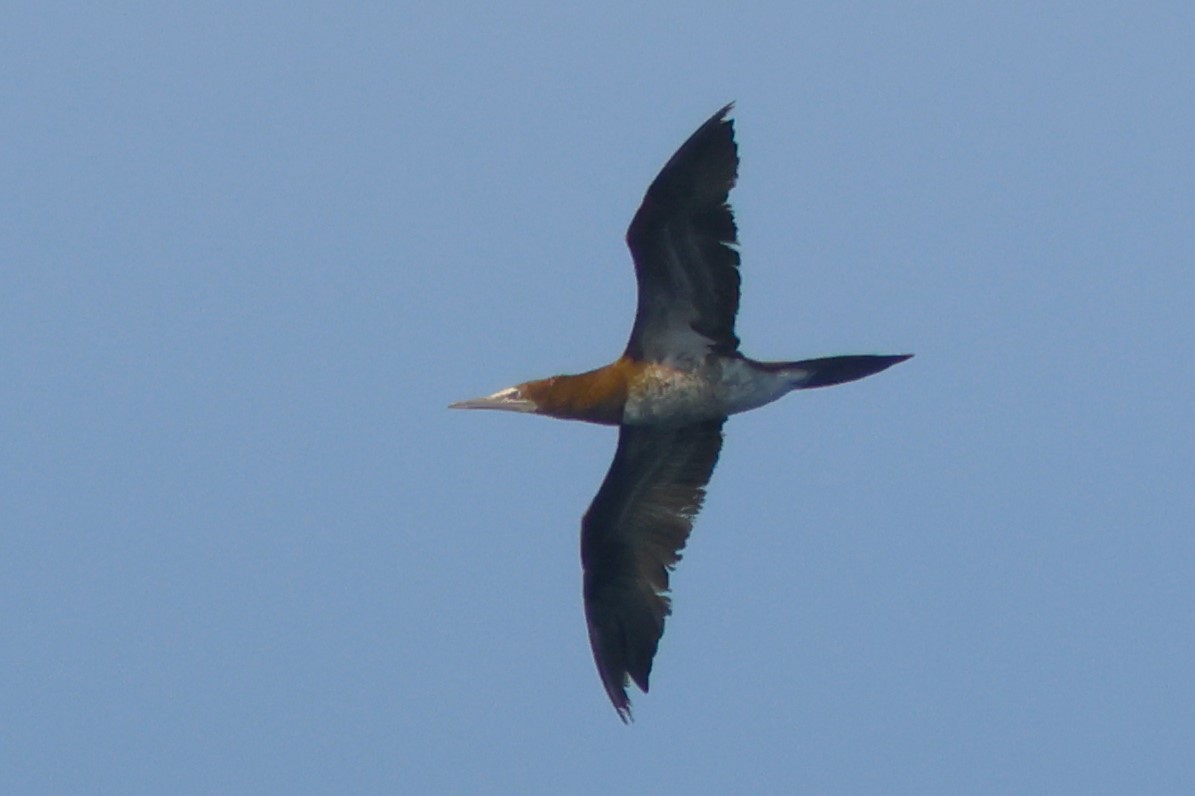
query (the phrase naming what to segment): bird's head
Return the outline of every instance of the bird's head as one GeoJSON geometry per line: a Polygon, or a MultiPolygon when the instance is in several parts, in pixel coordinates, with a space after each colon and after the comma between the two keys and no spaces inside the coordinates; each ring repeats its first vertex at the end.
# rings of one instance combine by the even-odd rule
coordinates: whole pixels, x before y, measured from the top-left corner
{"type": "Polygon", "coordinates": [[[529,413],[535,413],[539,411],[539,404],[531,397],[535,390],[536,382],[529,382],[500,390],[488,396],[461,401],[450,404],[448,408],[457,409],[484,409],[499,410],[529,413]]]}
{"type": "Polygon", "coordinates": [[[614,364],[581,374],[553,376],[549,378],[529,381],[499,391],[489,396],[454,403],[448,408],[467,409],[490,409],[540,414],[545,416],[617,426],[622,420],[628,389],[629,363],[620,360],[614,364]]]}

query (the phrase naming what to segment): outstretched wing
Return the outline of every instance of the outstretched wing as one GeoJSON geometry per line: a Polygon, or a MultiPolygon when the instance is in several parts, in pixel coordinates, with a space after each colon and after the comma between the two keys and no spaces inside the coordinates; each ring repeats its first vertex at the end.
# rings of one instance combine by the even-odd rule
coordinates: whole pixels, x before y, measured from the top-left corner
{"type": "Polygon", "coordinates": [[[584,571],[584,600],[590,640],[600,678],[622,720],[630,719],[630,703],[625,689],[631,679],[646,693],[651,667],[671,604],[667,596],[670,570],[679,560],[722,446],[722,419],[677,428],[621,427],[615,458],[595,498],[582,520],[581,554],[584,571]]]}
{"type": "Polygon", "coordinates": [[[677,354],[699,357],[709,352],[732,354],[739,345],[734,329],[740,294],[739,258],[736,227],[727,197],[736,180],[738,161],[732,121],[726,118],[732,106],[728,104],[708,120],[680,147],[651,184],[627,232],[627,242],[633,256],[638,286],[637,313],[625,355],[633,360],[659,362],[677,354]]]}

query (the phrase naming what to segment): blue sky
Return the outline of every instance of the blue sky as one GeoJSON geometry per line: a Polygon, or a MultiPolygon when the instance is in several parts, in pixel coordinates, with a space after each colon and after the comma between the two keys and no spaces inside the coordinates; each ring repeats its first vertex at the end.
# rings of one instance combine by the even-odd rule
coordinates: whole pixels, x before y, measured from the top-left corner
{"type": "Polygon", "coordinates": [[[1195,10],[1183,3],[825,4],[613,3],[582,5],[286,4],[32,4],[5,12],[0,49],[0,374],[0,791],[25,794],[802,792],[821,793],[1188,793],[1195,789],[1195,489],[1195,341],[1195,10]],[[763,359],[915,351],[917,358],[867,381],[799,395],[732,420],[708,501],[674,581],[675,611],[632,727],[617,721],[593,670],[581,609],[577,527],[615,448],[614,430],[528,417],[447,412],[445,404],[531,378],[597,367],[621,352],[634,308],[634,283],[621,236],[650,178],[691,131],[728,100],[737,101],[744,292],[738,330],[747,353],[763,359]]]}

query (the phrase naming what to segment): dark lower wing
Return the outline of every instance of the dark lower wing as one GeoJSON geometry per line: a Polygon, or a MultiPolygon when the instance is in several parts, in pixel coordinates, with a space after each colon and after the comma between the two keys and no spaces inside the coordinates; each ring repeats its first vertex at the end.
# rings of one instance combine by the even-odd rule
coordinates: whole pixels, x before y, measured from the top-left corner
{"type": "Polygon", "coordinates": [[[630,704],[626,690],[631,679],[646,693],[651,667],[671,604],[667,596],[670,570],[678,561],[704,497],[704,489],[714,469],[721,448],[723,420],[668,429],[622,426],[615,458],[595,498],[582,520],[581,556],[584,569],[584,602],[591,646],[603,685],[623,721],[630,719],[630,704]]]}

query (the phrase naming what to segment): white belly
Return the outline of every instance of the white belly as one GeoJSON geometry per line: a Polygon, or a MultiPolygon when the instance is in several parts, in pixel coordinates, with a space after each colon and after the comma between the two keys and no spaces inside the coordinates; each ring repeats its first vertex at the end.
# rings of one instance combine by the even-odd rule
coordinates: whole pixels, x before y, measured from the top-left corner
{"type": "Polygon", "coordinates": [[[636,381],[630,391],[624,411],[623,423],[630,425],[684,424],[720,418],[767,404],[789,392],[794,386],[791,380],[779,374],[756,369],[740,359],[719,359],[691,368],[680,368],[661,365],[653,366],[636,381]]]}

